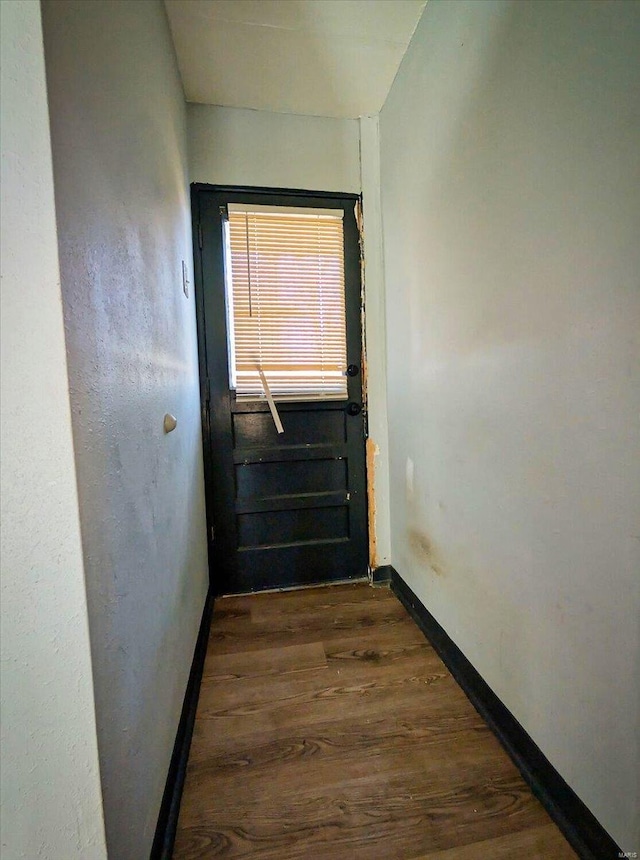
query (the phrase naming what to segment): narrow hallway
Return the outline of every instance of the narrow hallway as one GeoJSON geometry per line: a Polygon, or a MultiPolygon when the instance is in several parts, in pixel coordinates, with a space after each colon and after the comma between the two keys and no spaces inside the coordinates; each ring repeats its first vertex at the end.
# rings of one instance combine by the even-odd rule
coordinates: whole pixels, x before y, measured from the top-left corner
{"type": "Polygon", "coordinates": [[[174,851],[175,860],[217,857],[295,858],[373,860],[478,860],[525,856],[530,860],[560,860],[576,856],[403,606],[389,590],[360,584],[226,598],[216,601],[174,851]]]}

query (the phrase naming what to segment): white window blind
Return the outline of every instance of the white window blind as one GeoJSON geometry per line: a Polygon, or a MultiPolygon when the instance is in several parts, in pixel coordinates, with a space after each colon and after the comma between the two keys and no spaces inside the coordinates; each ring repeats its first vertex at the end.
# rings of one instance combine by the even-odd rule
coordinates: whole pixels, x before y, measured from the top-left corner
{"type": "Polygon", "coordinates": [[[343,216],[342,211],[268,206],[229,204],[226,260],[227,302],[231,385],[239,399],[262,398],[264,393],[259,371],[263,371],[275,399],[347,399],[343,216]]]}

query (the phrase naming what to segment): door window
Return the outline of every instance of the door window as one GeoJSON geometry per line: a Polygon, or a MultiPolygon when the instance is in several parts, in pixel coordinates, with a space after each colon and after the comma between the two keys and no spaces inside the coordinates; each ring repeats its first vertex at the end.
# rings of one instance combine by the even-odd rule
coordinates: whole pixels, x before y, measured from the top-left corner
{"type": "Polygon", "coordinates": [[[273,397],[280,400],[310,400],[347,399],[343,210],[339,209],[318,209],[229,203],[225,225],[225,276],[230,385],[239,400],[263,399],[265,394],[260,372],[264,373],[273,397]]]}

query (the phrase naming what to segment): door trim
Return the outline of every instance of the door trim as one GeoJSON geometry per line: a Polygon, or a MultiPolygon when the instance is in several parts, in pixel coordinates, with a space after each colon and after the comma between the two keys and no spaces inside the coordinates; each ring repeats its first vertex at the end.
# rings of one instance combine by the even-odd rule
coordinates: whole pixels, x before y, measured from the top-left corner
{"type": "Polygon", "coordinates": [[[330,199],[353,200],[354,204],[361,199],[361,195],[353,193],[347,193],[273,187],[251,186],[221,185],[202,183],[191,183],[192,199],[201,191],[219,193],[269,195],[278,196],[276,195],[302,197],[316,197],[320,199],[330,199]]]}

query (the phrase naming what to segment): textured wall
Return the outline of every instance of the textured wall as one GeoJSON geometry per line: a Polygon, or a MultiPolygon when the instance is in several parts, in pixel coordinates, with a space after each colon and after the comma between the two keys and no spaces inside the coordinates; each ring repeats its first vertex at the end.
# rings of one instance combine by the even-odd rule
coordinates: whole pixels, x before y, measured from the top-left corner
{"type": "Polygon", "coordinates": [[[109,855],[120,860],[139,860],[149,853],[207,588],[207,571],[194,300],[182,293],[181,261],[191,259],[186,152],[185,107],[162,2],[125,0],[116,3],[44,2],[44,29],[51,116],[61,272],[95,686],[99,749],[109,855]],[[162,426],[165,411],[177,416],[178,428],[165,437],[162,426]]]}
{"type": "Polygon", "coordinates": [[[1,283],[2,439],[1,549],[2,563],[1,607],[2,677],[0,685],[2,741],[1,794],[1,854],[4,860],[47,858],[100,860],[106,856],[101,800],[86,600],[73,450],[57,249],[51,150],[39,3],[0,3],[2,171],[1,225],[2,241],[1,283]]]}
{"type": "Polygon", "coordinates": [[[430,0],[381,115],[381,157],[387,313],[392,552],[394,565],[554,764],[625,851],[639,851],[640,611],[639,337],[640,329],[640,3],[445,2],[430,0]]]}
{"type": "Polygon", "coordinates": [[[360,192],[359,129],[357,120],[305,116],[192,104],[188,108],[190,181],[221,184],[294,188],[351,193],[360,192]]]}

